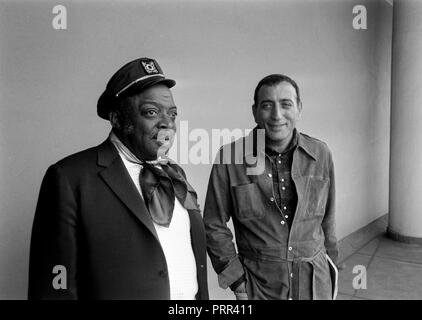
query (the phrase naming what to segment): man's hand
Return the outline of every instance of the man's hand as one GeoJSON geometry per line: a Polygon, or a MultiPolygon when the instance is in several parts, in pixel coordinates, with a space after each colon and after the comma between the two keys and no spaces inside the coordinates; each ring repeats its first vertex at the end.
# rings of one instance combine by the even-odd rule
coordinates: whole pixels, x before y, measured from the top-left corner
{"type": "Polygon", "coordinates": [[[244,280],[234,291],[235,297],[236,295],[236,300],[248,300],[248,296],[246,290],[246,283],[244,280]]]}

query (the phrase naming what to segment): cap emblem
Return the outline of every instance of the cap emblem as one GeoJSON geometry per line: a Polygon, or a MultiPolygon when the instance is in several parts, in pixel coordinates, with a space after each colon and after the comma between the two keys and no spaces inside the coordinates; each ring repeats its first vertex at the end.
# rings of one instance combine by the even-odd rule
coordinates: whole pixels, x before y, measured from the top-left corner
{"type": "Polygon", "coordinates": [[[142,65],[144,69],[147,74],[152,74],[159,73],[154,63],[154,61],[147,62],[141,61],[142,65]]]}

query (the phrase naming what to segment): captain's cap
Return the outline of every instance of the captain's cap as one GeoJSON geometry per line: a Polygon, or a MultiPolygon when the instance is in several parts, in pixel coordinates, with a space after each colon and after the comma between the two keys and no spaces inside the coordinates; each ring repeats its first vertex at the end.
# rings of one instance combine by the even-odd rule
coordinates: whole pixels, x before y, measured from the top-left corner
{"type": "Polygon", "coordinates": [[[104,119],[109,120],[109,112],[112,106],[117,103],[118,100],[140,92],[143,90],[156,84],[162,83],[170,88],[177,84],[174,80],[166,78],[165,77],[161,68],[156,60],[144,57],[132,61],[126,64],[117,71],[111,78],[107,84],[106,88],[98,100],[97,107],[97,114],[104,119]]]}

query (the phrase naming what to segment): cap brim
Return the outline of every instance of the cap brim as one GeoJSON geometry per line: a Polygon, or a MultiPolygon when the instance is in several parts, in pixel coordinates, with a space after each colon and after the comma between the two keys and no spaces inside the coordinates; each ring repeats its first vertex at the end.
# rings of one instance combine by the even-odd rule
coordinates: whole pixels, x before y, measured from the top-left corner
{"type": "Polygon", "coordinates": [[[153,77],[147,81],[140,83],[135,84],[129,88],[128,89],[127,91],[131,94],[139,93],[147,88],[157,84],[163,84],[167,86],[168,88],[172,88],[176,83],[176,81],[171,79],[160,77],[156,77],[158,78],[153,77]]]}

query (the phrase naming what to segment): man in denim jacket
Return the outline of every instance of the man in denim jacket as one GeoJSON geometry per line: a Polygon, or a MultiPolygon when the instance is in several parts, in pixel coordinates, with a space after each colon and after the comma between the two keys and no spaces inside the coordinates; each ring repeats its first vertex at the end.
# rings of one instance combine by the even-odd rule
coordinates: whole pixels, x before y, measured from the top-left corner
{"type": "Polygon", "coordinates": [[[237,299],[334,299],[337,291],[337,270],[338,250],[335,232],[335,192],[334,169],[330,150],[324,142],[298,132],[296,126],[302,111],[299,89],[295,81],[284,75],[274,74],[263,78],[256,87],[252,109],[257,126],[250,135],[222,148],[212,169],[209,182],[204,211],[204,220],[206,228],[208,252],[222,288],[231,288],[235,293],[237,299]],[[252,174],[247,170],[251,168],[251,159],[255,159],[255,166],[261,157],[264,166],[259,174],[252,174]],[[255,142],[258,129],[265,130],[265,149],[255,142]],[[233,241],[233,235],[226,224],[232,218],[236,239],[237,251],[233,241]],[[253,148],[238,148],[240,144],[246,145],[253,140],[253,148]]]}

